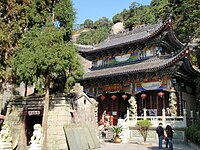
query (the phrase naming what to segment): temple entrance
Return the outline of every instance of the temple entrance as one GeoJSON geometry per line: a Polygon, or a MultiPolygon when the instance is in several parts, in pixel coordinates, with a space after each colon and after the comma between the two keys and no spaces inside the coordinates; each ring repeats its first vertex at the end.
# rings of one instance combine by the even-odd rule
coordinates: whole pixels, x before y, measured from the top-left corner
{"type": "Polygon", "coordinates": [[[99,97],[98,98],[99,105],[98,108],[98,121],[103,121],[101,120],[105,118],[104,117],[108,118],[108,121],[109,119],[111,125],[117,125],[117,120],[121,118],[122,119],[126,118],[127,110],[128,105],[129,107],[128,100],[130,97],[130,95],[129,94],[121,93],[108,93],[99,97]]]}
{"type": "Polygon", "coordinates": [[[42,124],[42,116],[40,116],[38,112],[40,111],[28,111],[29,115],[26,116],[25,123],[25,129],[26,133],[27,145],[30,145],[31,136],[33,135],[33,130],[34,132],[33,126],[36,124],[42,124]]]}
{"type": "Polygon", "coordinates": [[[137,114],[138,112],[138,116],[142,116],[143,111],[143,108],[146,108],[147,110],[147,115],[150,116],[161,116],[162,114],[162,109],[165,108],[165,109],[170,106],[168,101],[169,97],[169,93],[166,91],[153,90],[151,91],[144,91],[140,93],[136,94],[136,98],[138,107],[137,114]]]}

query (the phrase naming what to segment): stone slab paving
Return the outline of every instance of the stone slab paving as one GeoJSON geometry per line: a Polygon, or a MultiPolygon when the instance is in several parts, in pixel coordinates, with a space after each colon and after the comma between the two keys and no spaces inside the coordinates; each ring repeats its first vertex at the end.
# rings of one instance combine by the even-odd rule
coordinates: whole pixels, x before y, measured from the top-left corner
{"type": "MultiPolygon", "coordinates": [[[[142,142],[142,144],[136,143],[114,143],[104,142],[106,143],[102,144],[102,147],[97,149],[98,150],[158,150],[158,144],[156,143],[147,143],[143,144],[142,142]]],[[[174,150],[196,150],[192,148],[189,145],[185,144],[174,144],[174,150]]],[[[166,148],[165,149],[165,145],[163,143],[163,150],[171,150],[166,148]]]]}

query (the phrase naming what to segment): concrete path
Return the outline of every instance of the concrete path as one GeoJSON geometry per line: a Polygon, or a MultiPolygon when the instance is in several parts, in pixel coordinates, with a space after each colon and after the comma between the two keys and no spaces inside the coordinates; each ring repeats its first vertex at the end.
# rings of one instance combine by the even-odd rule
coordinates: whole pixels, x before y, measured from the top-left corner
{"type": "MultiPolygon", "coordinates": [[[[116,143],[106,142],[101,146],[103,147],[96,149],[99,150],[158,150],[158,144],[156,143],[147,143],[143,144],[133,143],[116,143]]],[[[189,145],[183,144],[174,144],[174,150],[196,150],[192,148],[189,145]]],[[[165,145],[163,143],[163,150],[171,150],[166,148],[165,149],[165,145]]]]}

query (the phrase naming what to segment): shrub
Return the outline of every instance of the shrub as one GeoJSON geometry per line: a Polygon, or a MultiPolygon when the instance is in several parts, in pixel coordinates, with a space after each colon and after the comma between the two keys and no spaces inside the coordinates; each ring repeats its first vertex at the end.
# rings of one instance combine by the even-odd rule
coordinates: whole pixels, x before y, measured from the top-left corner
{"type": "Polygon", "coordinates": [[[200,146],[200,131],[198,131],[194,133],[193,138],[194,143],[200,146]]]}
{"type": "Polygon", "coordinates": [[[192,141],[190,142],[193,142],[198,145],[200,145],[200,133],[199,129],[200,131],[200,126],[198,125],[192,125],[188,127],[185,132],[186,134],[186,138],[190,140],[192,141]]]}
{"type": "Polygon", "coordinates": [[[198,126],[196,125],[193,125],[189,126],[186,130],[186,138],[192,141],[193,141],[194,138],[193,137],[194,133],[198,131],[198,126]]]}
{"type": "Polygon", "coordinates": [[[137,126],[138,130],[143,137],[144,141],[145,143],[146,141],[146,140],[149,128],[152,124],[151,123],[149,120],[141,120],[137,122],[137,126]]]}

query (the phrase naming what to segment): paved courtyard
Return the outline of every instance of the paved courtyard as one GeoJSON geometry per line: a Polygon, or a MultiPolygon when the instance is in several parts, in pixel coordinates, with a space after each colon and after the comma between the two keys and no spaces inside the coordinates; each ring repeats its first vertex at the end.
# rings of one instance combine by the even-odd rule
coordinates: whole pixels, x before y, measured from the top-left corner
{"type": "MultiPolygon", "coordinates": [[[[97,149],[98,150],[158,150],[158,144],[156,143],[148,143],[144,144],[132,143],[122,143],[116,144],[118,143],[113,143],[105,142],[105,143],[102,147],[97,149]]],[[[192,148],[189,145],[183,144],[174,144],[174,150],[196,150],[192,148]]],[[[170,149],[166,149],[164,143],[163,145],[163,150],[168,150],[170,149]]]]}

